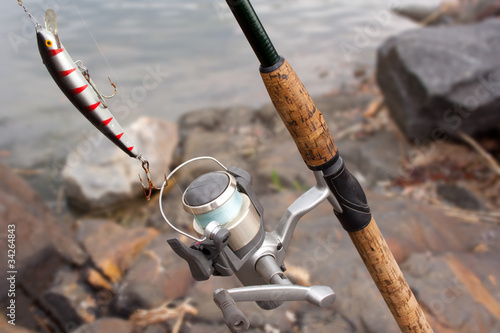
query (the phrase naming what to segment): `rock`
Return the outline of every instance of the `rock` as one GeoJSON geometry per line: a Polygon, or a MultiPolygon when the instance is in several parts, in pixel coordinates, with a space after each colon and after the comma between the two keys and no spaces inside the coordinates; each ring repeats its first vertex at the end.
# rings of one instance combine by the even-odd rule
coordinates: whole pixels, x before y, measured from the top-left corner
{"type": "Polygon", "coordinates": [[[420,254],[413,254],[403,266],[407,279],[415,293],[417,298],[427,312],[427,316],[436,330],[444,328],[457,333],[466,332],[497,332],[500,328],[500,306],[498,297],[500,290],[499,286],[493,283],[485,276],[480,275],[475,271],[484,272],[485,267],[490,267],[490,273],[494,276],[500,273],[497,265],[495,265],[496,257],[492,255],[487,256],[466,254],[454,255],[450,254],[436,257],[420,254]]]}
{"type": "MultiPolygon", "coordinates": [[[[77,233],[77,239],[87,251],[92,261],[106,276],[113,283],[121,282],[120,281],[134,259],[142,250],[159,232],[151,228],[138,228],[126,229],[109,220],[95,220],[83,220],[79,221],[79,227],[77,233]]],[[[96,287],[103,287],[100,280],[92,278],[89,282],[96,281],[96,287]]]]}
{"type": "MultiPolygon", "coordinates": [[[[16,302],[19,306],[26,305],[26,309],[32,302],[32,297],[38,295],[49,286],[54,278],[55,273],[63,264],[70,263],[76,265],[81,265],[86,261],[88,256],[68,234],[64,233],[58,225],[55,217],[45,205],[42,198],[22,179],[10,169],[4,165],[0,164],[0,227],[4,235],[2,241],[5,246],[5,259],[0,262],[1,275],[0,284],[0,290],[9,290],[9,283],[6,279],[7,271],[17,271],[16,278],[16,302]],[[16,262],[7,262],[7,244],[13,244],[15,248],[15,255],[11,259],[16,262]],[[7,243],[8,227],[13,224],[15,231],[15,242],[7,243]],[[21,287],[27,290],[30,296],[25,295],[21,287]]],[[[16,315],[16,324],[33,330],[36,326],[32,311],[19,311],[16,315]]],[[[3,291],[0,295],[0,303],[2,307],[8,299],[8,293],[3,291]]]]}
{"type": "MultiPolygon", "coordinates": [[[[258,131],[255,131],[255,127],[253,123],[254,113],[252,109],[241,107],[234,108],[201,110],[192,112],[185,115],[180,119],[181,155],[182,162],[186,161],[193,158],[203,156],[211,156],[217,159],[227,167],[231,165],[241,167],[239,168],[248,169],[248,155],[254,154],[255,144],[258,131]]],[[[192,165],[186,172],[178,174],[176,178],[178,182],[188,178],[192,180],[197,176],[208,171],[212,171],[218,167],[210,162],[205,161],[192,165]]]]}
{"type": "MultiPolygon", "coordinates": [[[[146,179],[140,161],[131,158],[100,134],[96,134],[94,139],[89,138],[81,143],[68,155],[65,166],[62,172],[64,190],[70,204],[84,210],[105,210],[115,207],[122,206],[130,200],[142,195],[142,188],[137,175],[140,173],[142,178],[146,179]]],[[[139,151],[150,163],[151,174],[154,182],[161,183],[164,174],[169,170],[172,156],[177,145],[178,139],[177,125],[165,120],[142,117],[124,129],[135,143],[140,147],[139,151]]]]}
{"type": "Polygon", "coordinates": [[[213,323],[193,323],[189,329],[189,333],[204,333],[208,332],[217,333],[227,333],[228,329],[226,325],[221,323],[217,324],[213,323]]]}
{"type": "Polygon", "coordinates": [[[479,210],[484,208],[479,198],[478,198],[465,187],[455,183],[447,184],[439,183],[437,186],[437,194],[445,201],[453,205],[462,209],[471,210],[479,210]]]}
{"type": "Polygon", "coordinates": [[[382,131],[371,135],[366,139],[361,141],[345,138],[338,140],[338,146],[341,147],[340,153],[350,171],[360,182],[365,189],[373,187],[380,181],[387,181],[396,178],[400,173],[401,153],[398,140],[392,132],[382,131]]]}
{"type": "MultiPolygon", "coordinates": [[[[316,308],[301,314],[299,328],[300,326],[300,332],[309,333],[327,333],[331,332],[340,333],[347,333],[356,332],[356,326],[339,312],[334,309],[324,309],[316,308]]],[[[372,332],[379,332],[374,329],[370,328],[372,332]]]]}
{"type": "MultiPolygon", "coordinates": [[[[401,5],[391,8],[392,11],[399,15],[410,19],[415,22],[419,23],[429,18],[439,10],[440,10],[440,5],[418,4],[409,4],[407,5],[401,5]]],[[[449,23],[454,19],[448,16],[450,15],[439,14],[436,18],[429,22],[432,25],[442,24],[449,23]]]]}
{"type": "Polygon", "coordinates": [[[113,289],[113,285],[109,282],[109,280],[104,277],[97,270],[90,268],[86,270],[86,279],[89,284],[96,288],[101,289],[109,290],[109,291],[113,289]]]}
{"type": "Polygon", "coordinates": [[[500,15],[500,3],[496,0],[480,0],[478,1],[460,1],[443,3],[437,6],[433,5],[417,4],[401,4],[391,9],[397,14],[408,18],[418,23],[422,23],[426,25],[453,24],[462,24],[480,21],[486,18],[500,15]]]}
{"type": "Polygon", "coordinates": [[[258,152],[257,159],[251,169],[252,175],[256,180],[253,186],[255,192],[262,193],[270,192],[270,190],[280,190],[283,188],[276,188],[277,185],[287,189],[301,190],[315,185],[315,179],[313,175],[309,170],[300,155],[294,142],[287,132],[273,139],[274,140],[265,146],[258,152]]]}
{"type": "Polygon", "coordinates": [[[59,318],[60,322],[66,325],[80,325],[84,323],[89,323],[94,321],[96,317],[97,304],[90,289],[80,278],[80,274],[68,268],[63,268],[58,272],[51,288],[44,293],[43,297],[45,301],[50,307],[55,315],[59,318]]]}
{"type": "Polygon", "coordinates": [[[128,321],[122,319],[116,318],[103,318],[95,321],[95,322],[78,327],[76,330],[72,331],[72,333],[107,333],[111,332],[130,333],[135,333],[134,325],[128,321]]]}
{"type": "Polygon", "coordinates": [[[168,325],[152,324],[154,325],[149,325],[145,328],[143,329],[142,333],[168,333],[169,331],[169,330],[166,326],[168,325]]]}
{"type": "Polygon", "coordinates": [[[150,309],[159,306],[167,301],[175,299],[184,296],[194,282],[187,263],[175,254],[168,245],[166,240],[174,235],[160,234],[146,247],[129,268],[119,288],[114,304],[115,312],[127,317],[137,309],[150,309]]]}
{"type": "Polygon", "coordinates": [[[496,16],[500,15],[500,4],[498,0],[481,0],[469,5],[472,6],[471,14],[467,16],[465,12],[461,18],[461,22],[467,22],[467,18],[471,17],[471,20],[482,20],[489,17],[496,16]]]}
{"type": "Polygon", "coordinates": [[[392,117],[409,139],[421,143],[429,141],[442,141],[453,135],[459,130],[472,135],[476,135],[497,128],[500,123],[500,115],[497,111],[500,106],[500,90],[498,86],[500,71],[500,59],[497,55],[500,51],[500,45],[497,32],[500,27],[500,21],[493,19],[465,26],[431,27],[408,31],[386,41],[378,50],[377,63],[377,81],[384,96],[392,117]]]}
{"type": "Polygon", "coordinates": [[[34,333],[36,332],[31,330],[21,327],[23,326],[13,326],[9,324],[0,324],[0,333],[34,333]]]}
{"type": "Polygon", "coordinates": [[[468,251],[484,239],[484,230],[470,223],[464,223],[451,216],[447,216],[445,212],[437,208],[431,207],[423,203],[416,202],[403,198],[389,198],[367,191],[368,199],[373,215],[383,234],[400,263],[404,262],[412,253],[419,253],[426,252],[439,253],[445,251],[452,251],[463,252],[468,251]]]}
{"type": "Polygon", "coordinates": [[[253,117],[254,109],[242,106],[235,106],[237,107],[225,108],[219,108],[205,109],[191,112],[183,115],[179,121],[179,127],[189,131],[195,128],[202,128],[207,131],[226,130],[230,128],[230,127],[247,125],[253,121],[253,117]]]}

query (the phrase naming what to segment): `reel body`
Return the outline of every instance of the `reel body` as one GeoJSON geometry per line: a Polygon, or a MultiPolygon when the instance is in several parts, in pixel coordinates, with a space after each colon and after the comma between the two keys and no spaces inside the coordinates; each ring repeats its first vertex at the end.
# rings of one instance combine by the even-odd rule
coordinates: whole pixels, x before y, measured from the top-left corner
{"type": "Polygon", "coordinates": [[[175,227],[164,215],[160,196],[160,208],[167,223],[175,230],[195,241],[189,247],[175,237],[167,241],[176,254],[185,260],[189,265],[193,278],[199,281],[207,280],[211,276],[230,276],[235,274],[244,286],[227,290],[219,289],[214,292],[214,300],[223,313],[227,325],[232,332],[241,332],[249,327],[248,319],[237,307],[235,302],[244,301],[256,301],[261,308],[268,310],[276,308],[286,301],[304,300],[321,307],[331,306],[335,299],[335,294],[329,286],[317,286],[307,287],[294,285],[284,274],[285,267],[283,262],[296,225],[300,218],[322,202],[327,199],[336,207],[340,207],[328,188],[321,174],[315,173],[317,184],[297,199],[286,211],[275,230],[271,232],[265,232],[263,208],[251,187],[252,179],[249,173],[236,167],[227,168],[212,157],[201,157],[184,162],[168,176],[167,180],[180,169],[191,163],[201,160],[211,160],[220,166],[223,170],[206,173],[192,181],[182,195],[183,210],[192,216],[194,229],[198,237],[187,234],[175,227]]]}

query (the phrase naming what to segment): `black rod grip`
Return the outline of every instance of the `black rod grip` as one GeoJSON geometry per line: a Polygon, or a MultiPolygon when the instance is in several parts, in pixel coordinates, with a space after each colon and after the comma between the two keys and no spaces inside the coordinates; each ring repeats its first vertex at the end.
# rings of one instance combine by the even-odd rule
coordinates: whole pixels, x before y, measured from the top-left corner
{"type": "Polygon", "coordinates": [[[364,191],[358,181],[346,168],[343,160],[339,158],[334,167],[330,168],[331,172],[325,171],[324,178],[328,186],[342,208],[342,212],[333,211],[346,231],[353,232],[364,229],[370,222],[372,217],[364,191]]]}

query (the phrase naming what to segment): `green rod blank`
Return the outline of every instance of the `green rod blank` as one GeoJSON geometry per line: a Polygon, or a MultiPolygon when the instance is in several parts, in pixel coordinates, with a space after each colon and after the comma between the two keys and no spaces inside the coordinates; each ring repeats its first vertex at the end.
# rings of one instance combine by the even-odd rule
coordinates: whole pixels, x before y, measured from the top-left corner
{"type": "Polygon", "coordinates": [[[260,62],[262,67],[270,67],[279,62],[280,58],[272,43],[249,0],[226,0],[227,3],[246,37],[260,62]]]}

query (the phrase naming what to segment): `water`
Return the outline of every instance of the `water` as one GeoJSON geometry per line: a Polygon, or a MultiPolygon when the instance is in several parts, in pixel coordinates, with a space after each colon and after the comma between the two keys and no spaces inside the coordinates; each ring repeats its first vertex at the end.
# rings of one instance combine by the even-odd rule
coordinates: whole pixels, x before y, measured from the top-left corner
{"type": "MultiPolygon", "coordinates": [[[[143,115],[165,118],[174,121],[185,112],[206,107],[242,105],[259,106],[269,102],[258,72],[258,62],[223,0],[152,0],[141,2],[130,0],[80,0],[47,0],[43,1],[25,0],[25,4],[42,24],[45,8],[54,8],[58,17],[60,39],[73,58],[83,60],[100,89],[106,94],[112,92],[106,77],[110,76],[119,87],[118,97],[110,101],[110,109],[123,125],[143,115]]],[[[373,65],[376,46],[390,35],[415,26],[394,14],[376,19],[374,15],[387,8],[389,3],[376,0],[254,0],[253,4],[279,53],[287,57],[313,96],[329,92],[351,81],[353,68],[373,65]],[[342,43],[354,46],[356,52],[348,59],[342,51],[342,43]],[[361,40],[357,38],[359,29],[366,29],[371,35],[361,40]]],[[[41,62],[36,43],[34,29],[26,15],[14,0],[7,0],[0,5],[0,18],[3,40],[0,56],[1,65],[0,95],[2,102],[0,113],[0,161],[19,168],[45,168],[57,161],[62,161],[69,150],[91,130],[91,125],[79,114],[58,89],[41,62]]]]}

